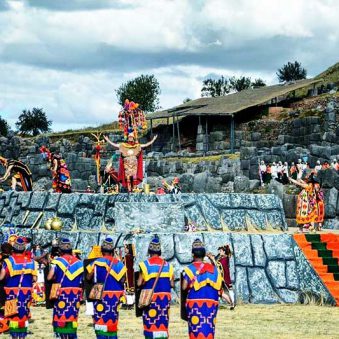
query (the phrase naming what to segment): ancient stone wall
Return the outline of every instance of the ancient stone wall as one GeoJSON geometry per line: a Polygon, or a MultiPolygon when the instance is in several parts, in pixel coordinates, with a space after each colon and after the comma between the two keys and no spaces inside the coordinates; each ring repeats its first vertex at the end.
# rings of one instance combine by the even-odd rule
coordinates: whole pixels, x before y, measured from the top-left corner
{"type": "MultiPolygon", "coordinates": [[[[192,261],[191,248],[192,242],[197,238],[201,239],[206,245],[207,251],[216,254],[218,247],[227,244],[231,247],[233,254],[230,260],[230,267],[231,277],[238,303],[293,303],[306,302],[310,299],[320,300],[326,304],[334,305],[335,301],[312,268],[294,241],[292,236],[287,234],[252,234],[215,232],[167,233],[159,229],[157,233],[160,239],[162,248],[162,256],[174,266],[175,276],[175,286],[174,297],[178,298],[180,272],[192,261]]],[[[2,241],[6,239],[11,231],[33,239],[33,243],[48,246],[57,237],[69,237],[74,247],[82,250],[84,259],[88,254],[92,245],[97,245],[108,235],[113,238],[118,248],[122,248],[125,241],[134,244],[136,249],[135,270],[138,270],[138,263],[146,259],[148,245],[154,234],[145,234],[123,235],[109,232],[84,230],[80,231],[66,231],[60,232],[2,227],[0,237],[2,241]]]]}
{"type": "Polygon", "coordinates": [[[144,232],[161,228],[173,233],[183,231],[186,225],[194,223],[195,227],[200,231],[234,230],[238,231],[252,229],[262,230],[269,229],[283,230],[287,228],[281,199],[274,195],[224,194],[191,194],[169,195],[120,194],[116,195],[90,194],[59,194],[44,192],[5,192],[0,195],[0,224],[9,224],[9,226],[26,225],[44,226],[47,219],[56,216],[62,219],[64,226],[63,231],[83,231],[98,232],[105,230],[128,233],[136,231],[138,227],[144,232]],[[137,223],[138,218],[144,218],[143,222],[137,223]],[[159,210],[163,211],[160,219],[159,210]],[[156,222],[161,221],[161,226],[156,222]]]}

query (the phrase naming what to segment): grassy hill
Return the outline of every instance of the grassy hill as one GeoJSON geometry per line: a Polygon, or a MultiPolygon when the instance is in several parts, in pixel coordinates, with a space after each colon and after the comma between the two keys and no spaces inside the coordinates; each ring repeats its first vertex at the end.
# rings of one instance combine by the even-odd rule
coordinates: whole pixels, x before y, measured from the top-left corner
{"type": "MultiPolygon", "coordinates": [[[[118,125],[117,121],[111,123],[102,125],[95,127],[89,127],[77,130],[69,130],[61,132],[52,133],[48,135],[52,140],[56,140],[62,138],[66,138],[72,141],[76,141],[80,134],[86,136],[91,136],[91,133],[98,132],[108,133],[113,132],[119,133],[118,125]]],[[[330,67],[320,74],[315,77],[315,79],[323,79],[323,84],[332,83],[339,85],[339,62],[334,65],[330,67]]],[[[301,99],[305,97],[308,89],[313,87],[312,85],[308,88],[304,88],[296,91],[296,97],[301,99]]],[[[166,119],[161,119],[153,122],[153,127],[158,125],[167,123],[166,119]]],[[[172,123],[172,119],[170,119],[169,123],[172,123]]]]}
{"type": "Polygon", "coordinates": [[[323,79],[324,81],[324,83],[330,83],[332,82],[336,84],[339,84],[339,62],[334,65],[330,67],[326,70],[320,74],[315,77],[317,79],[323,79]]]}

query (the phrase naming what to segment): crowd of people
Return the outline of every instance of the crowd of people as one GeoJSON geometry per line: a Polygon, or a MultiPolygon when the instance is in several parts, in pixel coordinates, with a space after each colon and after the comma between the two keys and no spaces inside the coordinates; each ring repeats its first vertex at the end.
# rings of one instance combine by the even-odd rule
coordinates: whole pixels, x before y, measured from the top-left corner
{"type": "Polygon", "coordinates": [[[297,163],[293,162],[290,164],[281,161],[270,163],[265,163],[264,161],[260,161],[259,168],[259,178],[262,186],[271,182],[271,180],[275,180],[283,184],[289,184],[289,177],[295,180],[299,180],[302,178],[304,171],[311,170],[315,175],[321,170],[325,170],[331,168],[339,172],[339,163],[335,158],[331,162],[325,161],[322,164],[319,159],[313,169],[308,162],[298,158],[297,163]]]}
{"type": "MultiPolygon", "coordinates": [[[[92,316],[95,335],[97,339],[106,339],[117,337],[120,305],[126,303],[126,296],[135,290],[135,298],[136,316],[142,316],[144,338],[168,338],[169,312],[171,301],[171,290],[174,286],[174,267],[161,257],[161,243],[156,235],[150,243],[148,249],[149,258],[139,263],[139,274],[133,282],[133,258],[129,244],[125,246],[125,258],[119,256],[112,238],[108,237],[103,241],[98,251],[91,252],[95,256],[81,261],[78,251],[74,250],[69,239],[64,238],[54,242],[51,251],[47,252],[37,246],[33,250],[29,239],[14,235],[7,242],[2,244],[2,256],[0,273],[2,314],[1,323],[2,332],[8,330],[12,339],[26,338],[29,333],[28,327],[31,316],[30,308],[32,304],[34,286],[40,278],[42,268],[45,267],[45,278],[46,308],[53,308],[52,322],[54,337],[65,339],[77,339],[78,317],[81,305],[86,298],[86,308],[92,316]],[[132,261],[128,262],[128,255],[132,261]]],[[[188,322],[188,338],[214,338],[216,318],[220,299],[230,304],[232,310],[235,306],[229,269],[229,260],[232,254],[228,245],[220,247],[218,255],[208,254],[202,240],[196,239],[192,245],[192,263],[181,272],[181,317],[188,322]]]]}
{"type": "Polygon", "coordinates": [[[331,162],[325,161],[322,163],[318,160],[315,167],[311,168],[308,162],[299,159],[297,163],[293,163],[289,166],[287,162],[283,163],[280,160],[278,163],[266,164],[262,161],[260,162],[259,169],[259,174],[262,185],[264,185],[272,180],[276,180],[284,184],[291,183],[302,189],[298,195],[296,210],[296,221],[299,227],[299,232],[321,231],[323,225],[325,214],[324,194],[317,176],[320,170],[332,169],[339,172],[339,164],[335,159],[331,162]]]}

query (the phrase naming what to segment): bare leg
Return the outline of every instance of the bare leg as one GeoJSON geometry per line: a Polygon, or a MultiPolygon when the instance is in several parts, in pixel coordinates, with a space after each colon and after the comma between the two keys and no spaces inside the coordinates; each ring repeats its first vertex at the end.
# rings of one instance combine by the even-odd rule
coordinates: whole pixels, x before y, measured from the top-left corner
{"type": "Polygon", "coordinates": [[[12,180],[11,188],[14,192],[16,189],[17,181],[15,177],[13,175],[12,180]]]}

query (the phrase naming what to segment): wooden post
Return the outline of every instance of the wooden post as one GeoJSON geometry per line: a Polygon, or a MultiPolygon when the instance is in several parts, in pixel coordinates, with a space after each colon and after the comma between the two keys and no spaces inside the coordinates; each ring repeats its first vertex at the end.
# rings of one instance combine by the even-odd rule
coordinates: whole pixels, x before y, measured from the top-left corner
{"type": "MultiPolygon", "coordinates": [[[[150,135],[152,140],[153,135],[153,131],[152,130],[153,127],[152,124],[153,126],[152,121],[154,120],[150,119],[150,135]]],[[[151,151],[153,151],[153,143],[151,146],[151,151]]]]}
{"type": "Polygon", "coordinates": [[[208,132],[208,116],[206,116],[205,125],[205,152],[208,152],[209,148],[208,132]]]}
{"type": "Polygon", "coordinates": [[[173,114],[172,121],[172,151],[175,152],[175,117],[173,114]]]}
{"type": "Polygon", "coordinates": [[[231,117],[230,134],[230,148],[232,155],[234,152],[235,135],[235,129],[234,116],[232,113],[231,117]]]}
{"type": "Polygon", "coordinates": [[[177,115],[177,127],[178,141],[179,151],[181,151],[181,146],[180,135],[179,120],[177,115]]]}

